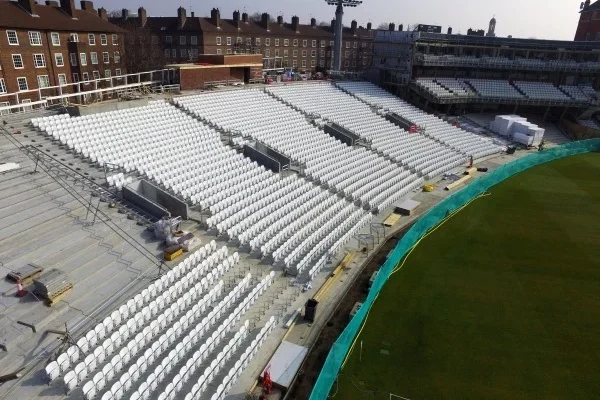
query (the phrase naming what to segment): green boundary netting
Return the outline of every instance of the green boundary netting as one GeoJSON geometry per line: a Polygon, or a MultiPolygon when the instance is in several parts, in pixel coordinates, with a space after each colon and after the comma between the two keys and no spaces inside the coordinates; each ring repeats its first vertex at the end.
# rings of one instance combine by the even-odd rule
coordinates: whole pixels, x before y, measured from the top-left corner
{"type": "Polygon", "coordinates": [[[403,237],[381,269],[374,282],[363,305],[349,323],[331,348],[311,394],[310,400],[317,400],[326,399],[337,376],[342,364],[374,301],[395,268],[407,253],[419,240],[424,234],[444,220],[448,212],[452,213],[493,186],[506,179],[527,169],[537,165],[569,156],[594,151],[600,151],[600,139],[573,142],[527,155],[510,163],[504,165],[479,178],[459,191],[446,198],[420,218],[403,237]]]}

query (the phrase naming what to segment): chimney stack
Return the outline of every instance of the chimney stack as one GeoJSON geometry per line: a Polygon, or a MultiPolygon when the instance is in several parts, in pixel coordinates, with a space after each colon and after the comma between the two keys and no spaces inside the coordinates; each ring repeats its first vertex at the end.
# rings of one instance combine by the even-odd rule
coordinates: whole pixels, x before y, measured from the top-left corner
{"type": "Polygon", "coordinates": [[[367,30],[371,30],[372,28],[372,24],[370,21],[367,25],[367,30]]]}
{"type": "Polygon", "coordinates": [[[249,21],[248,13],[244,12],[243,14],[242,12],[242,20],[244,23],[248,23],[249,21]]]}
{"type": "Polygon", "coordinates": [[[452,33],[452,27],[448,27],[447,32],[448,35],[451,35],[452,33]]]}
{"type": "Polygon", "coordinates": [[[239,29],[240,29],[240,23],[241,25],[240,18],[240,14],[239,10],[237,10],[233,12],[233,21],[235,26],[239,29]]]}
{"type": "Polygon", "coordinates": [[[399,27],[399,31],[403,31],[403,24],[400,24],[399,27]]]}
{"type": "Polygon", "coordinates": [[[186,9],[183,7],[179,7],[177,11],[178,19],[178,26],[179,28],[183,28],[186,22],[187,17],[186,13],[186,9]]]}
{"type": "Polygon", "coordinates": [[[105,8],[101,7],[103,8],[98,9],[98,16],[102,19],[106,21],[108,20],[107,12],[105,8]]]}
{"type": "Polygon", "coordinates": [[[334,19],[332,19],[331,22],[331,30],[334,31],[335,31],[336,20],[334,19]]]}
{"type": "Polygon", "coordinates": [[[18,0],[18,4],[23,8],[29,13],[32,15],[36,15],[36,4],[35,0],[18,0]]]}
{"type": "Polygon", "coordinates": [[[299,17],[297,16],[293,16],[292,19],[292,28],[295,32],[299,32],[299,17]]]}
{"type": "Polygon", "coordinates": [[[354,34],[356,33],[357,29],[357,22],[356,20],[352,20],[351,25],[351,33],[354,34]]]}
{"type": "Polygon", "coordinates": [[[315,28],[316,26],[316,20],[315,18],[311,18],[311,27],[315,28]]]}
{"type": "Polygon", "coordinates": [[[147,13],[144,7],[140,7],[139,9],[138,7],[138,19],[141,27],[143,27],[146,25],[147,17],[147,13]]]}
{"type": "Polygon", "coordinates": [[[218,8],[213,8],[211,11],[211,19],[214,25],[218,28],[220,28],[220,21],[221,23],[220,16],[220,12],[218,8]]]}
{"type": "Polygon", "coordinates": [[[81,8],[82,10],[95,13],[95,8],[94,10],[93,1],[83,0],[80,2],[81,8]]]}
{"type": "Polygon", "coordinates": [[[283,16],[282,17],[281,15],[277,17],[277,22],[279,25],[283,25],[284,21],[283,16]]]}
{"type": "Polygon", "coordinates": [[[124,8],[122,10],[122,18],[124,19],[128,19],[129,17],[129,10],[124,8]]]}
{"type": "Polygon", "coordinates": [[[269,27],[269,22],[270,17],[268,13],[263,13],[261,17],[261,21],[264,28],[265,29],[268,31],[270,30],[269,27]]]}
{"type": "Polygon", "coordinates": [[[68,14],[72,17],[75,17],[75,9],[76,11],[74,0],[60,0],[60,7],[68,14]]]}
{"type": "Polygon", "coordinates": [[[390,23],[389,26],[389,31],[394,31],[395,29],[395,25],[394,23],[390,23]]]}

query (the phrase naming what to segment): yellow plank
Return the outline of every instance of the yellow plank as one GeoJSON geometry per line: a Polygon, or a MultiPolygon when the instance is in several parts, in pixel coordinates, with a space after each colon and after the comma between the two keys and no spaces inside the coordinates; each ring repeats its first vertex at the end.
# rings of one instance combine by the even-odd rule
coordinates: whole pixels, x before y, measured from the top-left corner
{"type": "Polygon", "coordinates": [[[391,227],[398,222],[398,221],[401,217],[399,214],[393,213],[382,223],[386,226],[391,227]]]}
{"type": "Polygon", "coordinates": [[[445,189],[447,190],[451,190],[460,185],[464,183],[468,180],[472,178],[472,175],[467,175],[463,177],[446,186],[445,189]]]}

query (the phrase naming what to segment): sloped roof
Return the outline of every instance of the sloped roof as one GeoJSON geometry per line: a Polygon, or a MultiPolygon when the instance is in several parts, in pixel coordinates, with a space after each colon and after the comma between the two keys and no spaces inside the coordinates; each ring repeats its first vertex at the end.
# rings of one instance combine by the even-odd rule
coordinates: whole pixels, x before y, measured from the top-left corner
{"type": "Polygon", "coordinates": [[[584,12],[591,11],[600,10],[600,0],[597,1],[593,3],[589,5],[591,6],[586,7],[582,10],[579,12],[584,12]]]}
{"type": "Polygon", "coordinates": [[[123,30],[117,26],[100,18],[96,12],[80,10],[75,10],[75,17],[73,18],[59,7],[37,4],[35,7],[35,12],[37,16],[33,16],[15,2],[0,0],[0,27],[13,28],[65,31],[84,32],[123,32],[123,30]]]}

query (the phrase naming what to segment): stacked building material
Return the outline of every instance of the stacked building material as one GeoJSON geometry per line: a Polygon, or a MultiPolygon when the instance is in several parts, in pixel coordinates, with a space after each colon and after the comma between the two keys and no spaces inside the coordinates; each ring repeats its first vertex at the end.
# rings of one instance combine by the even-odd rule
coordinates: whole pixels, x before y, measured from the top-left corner
{"type": "Polygon", "coordinates": [[[72,283],[68,279],[65,273],[57,269],[49,270],[33,281],[34,287],[34,292],[40,296],[45,298],[51,302],[55,300],[59,296],[65,293],[73,287],[72,283]]]}

